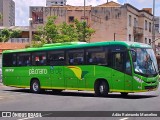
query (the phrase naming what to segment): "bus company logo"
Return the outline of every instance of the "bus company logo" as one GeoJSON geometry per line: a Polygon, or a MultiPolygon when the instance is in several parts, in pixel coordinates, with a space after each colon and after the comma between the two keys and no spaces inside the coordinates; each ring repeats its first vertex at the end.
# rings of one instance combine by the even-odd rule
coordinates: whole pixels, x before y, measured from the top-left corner
{"type": "Polygon", "coordinates": [[[75,75],[79,80],[83,80],[85,75],[89,72],[87,71],[81,71],[83,70],[79,67],[75,66],[68,66],[69,69],[72,70],[75,75]]]}
{"type": "Polygon", "coordinates": [[[47,72],[48,74],[47,69],[29,69],[29,75],[42,74],[47,74],[47,72]]]}
{"type": "Polygon", "coordinates": [[[5,69],[5,72],[14,72],[14,69],[5,69]]]}

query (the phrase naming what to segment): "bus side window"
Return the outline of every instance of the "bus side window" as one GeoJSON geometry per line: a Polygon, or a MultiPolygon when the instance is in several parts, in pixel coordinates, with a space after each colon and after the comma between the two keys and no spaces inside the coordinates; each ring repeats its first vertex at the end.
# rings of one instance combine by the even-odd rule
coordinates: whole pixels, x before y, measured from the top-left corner
{"type": "Polygon", "coordinates": [[[70,65],[80,65],[84,64],[84,50],[82,49],[74,49],[76,50],[71,50],[67,51],[67,63],[70,65]]]}
{"type": "Polygon", "coordinates": [[[96,48],[91,48],[87,49],[87,64],[104,65],[108,65],[108,51],[103,48],[105,47],[98,47],[96,48]]]}
{"type": "Polygon", "coordinates": [[[3,66],[6,67],[15,67],[16,65],[16,54],[8,53],[10,54],[3,54],[3,66]]]}
{"type": "Polygon", "coordinates": [[[32,54],[32,64],[36,66],[43,66],[47,64],[46,57],[46,52],[36,52],[32,54]]]}
{"type": "Polygon", "coordinates": [[[118,53],[113,53],[113,68],[120,71],[123,71],[123,64],[124,58],[124,54],[119,52],[120,53],[116,52],[118,53]]]}
{"type": "Polygon", "coordinates": [[[31,64],[31,58],[30,60],[31,54],[29,53],[18,53],[17,58],[17,66],[30,66],[31,64]]]}
{"type": "Polygon", "coordinates": [[[65,65],[64,51],[50,51],[48,54],[48,61],[49,65],[54,66],[60,66],[65,65]]]}

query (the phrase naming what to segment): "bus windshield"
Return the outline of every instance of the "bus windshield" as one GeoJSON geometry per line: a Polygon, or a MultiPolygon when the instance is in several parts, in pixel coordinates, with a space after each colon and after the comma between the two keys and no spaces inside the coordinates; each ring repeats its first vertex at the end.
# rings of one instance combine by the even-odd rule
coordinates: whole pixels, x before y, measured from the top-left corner
{"type": "MultiPolygon", "coordinates": [[[[137,48],[133,48],[136,53],[137,56],[135,61],[134,62],[134,69],[135,73],[148,77],[151,76],[149,77],[156,76],[158,74],[158,70],[156,58],[153,50],[151,49],[137,48]]],[[[133,58],[133,53],[132,56],[133,58]]]]}

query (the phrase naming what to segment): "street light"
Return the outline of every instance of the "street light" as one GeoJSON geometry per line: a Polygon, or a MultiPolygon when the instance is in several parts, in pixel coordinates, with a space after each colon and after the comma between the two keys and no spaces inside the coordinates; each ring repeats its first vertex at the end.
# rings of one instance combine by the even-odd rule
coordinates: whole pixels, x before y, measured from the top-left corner
{"type": "Polygon", "coordinates": [[[29,44],[31,47],[32,35],[32,23],[33,19],[31,18],[29,18],[29,44]]]}

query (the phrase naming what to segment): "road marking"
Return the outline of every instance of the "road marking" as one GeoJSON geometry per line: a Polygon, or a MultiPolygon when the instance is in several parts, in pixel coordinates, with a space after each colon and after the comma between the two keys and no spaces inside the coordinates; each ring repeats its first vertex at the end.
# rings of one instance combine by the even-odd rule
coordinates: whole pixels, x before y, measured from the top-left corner
{"type": "Polygon", "coordinates": [[[3,96],[0,96],[0,99],[3,99],[3,96]]]}
{"type": "Polygon", "coordinates": [[[118,119],[121,120],[126,120],[130,118],[121,118],[123,119],[118,119]]]}

